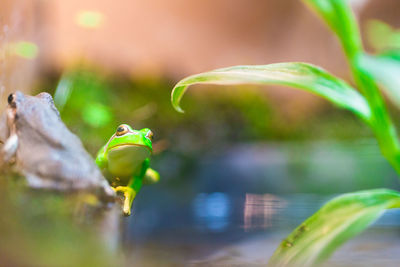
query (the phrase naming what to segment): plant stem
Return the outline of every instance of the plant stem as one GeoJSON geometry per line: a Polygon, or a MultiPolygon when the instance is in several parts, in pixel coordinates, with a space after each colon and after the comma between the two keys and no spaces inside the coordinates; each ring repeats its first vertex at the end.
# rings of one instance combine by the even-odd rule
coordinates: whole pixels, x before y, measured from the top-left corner
{"type": "Polygon", "coordinates": [[[382,153],[394,168],[399,175],[400,173],[400,145],[397,132],[389,114],[383,98],[377,85],[372,77],[362,69],[359,63],[359,56],[365,53],[363,46],[358,24],[353,13],[348,5],[340,0],[330,1],[336,17],[339,21],[334,22],[343,27],[335,27],[330,19],[324,18],[325,20],[335,32],[342,46],[349,63],[353,77],[357,86],[366,98],[372,112],[372,121],[370,125],[378,141],[382,153]]]}
{"type": "Polygon", "coordinates": [[[363,93],[367,100],[372,110],[372,121],[371,125],[379,144],[382,153],[398,173],[400,175],[400,146],[396,129],[392,121],[378,87],[372,78],[359,67],[355,56],[350,62],[354,79],[358,87],[363,93]]]}

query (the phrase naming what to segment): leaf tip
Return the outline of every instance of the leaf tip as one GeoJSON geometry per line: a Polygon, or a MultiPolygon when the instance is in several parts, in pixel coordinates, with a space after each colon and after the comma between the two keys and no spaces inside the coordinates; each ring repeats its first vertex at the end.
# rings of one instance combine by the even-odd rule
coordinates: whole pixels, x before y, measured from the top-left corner
{"type": "Polygon", "coordinates": [[[185,87],[180,85],[180,83],[178,83],[173,89],[171,93],[171,102],[173,107],[176,111],[180,113],[184,113],[184,111],[180,106],[180,101],[185,90],[185,87]]]}
{"type": "Polygon", "coordinates": [[[184,112],[184,110],[178,105],[173,105],[174,109],[178,112],[183,114],[184,112]]]}

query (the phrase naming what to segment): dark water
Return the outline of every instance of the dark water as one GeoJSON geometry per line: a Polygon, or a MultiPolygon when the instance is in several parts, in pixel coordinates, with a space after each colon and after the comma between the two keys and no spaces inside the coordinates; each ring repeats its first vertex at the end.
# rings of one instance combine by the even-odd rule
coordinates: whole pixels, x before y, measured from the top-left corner
{"type": "MultiPolygon", "coordinates": [[[[381,156],[375,142],[367,140],[356,144],[348,144],[325,142],[309,144],[246,144],[206,155],[196,163],[188,177],[182,177],[177,181],[165,171],[163,181],[158,185],[144,188],[134,204],[134,215],[125,220],[124,244],[128,248],[130,260],[142,266],[263,266],[283,238],[330,199],[342,193],[377,187],[398,188],[397,178],[392,169],[381,156]]],[[[400,210],[389,210],[363,234],[349,242],[336,253],[329,262],[329,266],[375,266],[379,265],[394,266],[396,262],[400,262],[400,244],[400,210]]],[[[157,163],[163,174],[163,159],[157,163]]]]}

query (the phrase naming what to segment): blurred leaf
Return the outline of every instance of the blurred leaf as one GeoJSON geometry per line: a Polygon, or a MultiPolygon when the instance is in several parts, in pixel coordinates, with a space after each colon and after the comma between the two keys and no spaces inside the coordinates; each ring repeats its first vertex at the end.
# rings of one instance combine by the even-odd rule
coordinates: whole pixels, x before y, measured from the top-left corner
{"type": "Polygon", "coordinates": [[[292,232],[280,245],[271,258],[269,264],[272,266],[311,266],[319,263],[330,256],[339,246],[349,239],[360,233],[384,213],[385,209],[400,208],[400,193],[386,189],[375,189],[346,194],[333,199],[323,206],[320,210],[310,217],[292,232]]]}
{"type": "Polygon", "coordinates": [[[400,49],[400,31],[394,29],[389,25],[381,21],[377,20],[370,20],[367,24],[367,38],[370,45],[377,51],[384,51],[390,49],[400,49]]]}
{"type": "Polygon", "coordinates": [[[349,58],[353,58],[356,54],[362,50],[362,44],[359,31],[358,26],[353,14],[349,5],[350,0],[302,0],[307,4],[318,14],[322,17],[322,18],[336,34],[340,40],[344,49],[346,53],[349,58]]]}
{"type": "Polygon", "coordinates": [[[351,110],[367,122],[371,121],[371,111],[363,96],[343,81],[331,75],[322,69],[312,65],[304,63],[280,63],[276,64],[253,66],[238,66],[219,69],[187,77],[179,82],[175,86],[171,95],[171,101],[174,108],[179,112],[183,112],[180,106],[181,99],[189,86],[195,84],[220,84],[224,85],[241,84],[269,84],[289,86],[311,92],[323,97],[341,107],[351,110]]]}
{"type": "Polygon", "coordinates": [[[391,51],[381,55],[375,56],[370,55],[366,54],[361,54],[358,58],[357,64],[359,69],[365,72],[381,85],[383,86],[382,89],[388,94],[390,98],[396,105],[400,107],[400,50],[398,51],[391,51]]]}
{"type": "Polygon", "coordinates": [[[73,81],[71,80],[69,76],[64,74],[61,78],[58,84],[54,93],[54,102],[59,111],[62,112],[65,105],[69,99],[71,95],[72,91],[72,87],[73,81]]]}

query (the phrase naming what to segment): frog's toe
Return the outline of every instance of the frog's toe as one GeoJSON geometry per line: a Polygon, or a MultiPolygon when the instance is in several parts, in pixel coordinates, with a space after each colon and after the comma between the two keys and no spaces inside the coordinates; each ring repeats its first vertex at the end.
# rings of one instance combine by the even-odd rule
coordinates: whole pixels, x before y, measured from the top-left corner
{"type": "Polygon", "coordinates": [[[126,216],[130,216],[131,214],[131,207],[125,206],[124,204],[123,211],[123,215],[126,216]]]}
{"type": "Polygon", "coordinates": [[[136,193],[132,188],[125,186],[119,186],[117,187],[113,188],[115,192],[122,192],[124,195],[123,214],[126,216],[132,215],[131,214],[131,207],[134,199],[136,195],[136,193]]]}
{"type": "Polygon", "coordinates": [[[131,213],[131,207],[134,199],[136,195],[136,193],[132,188],[128,187],[127,186],[127,190],[124,193],[125,198],[124,202],[123,211],[125,216],[129,216],[131,213]]]}

